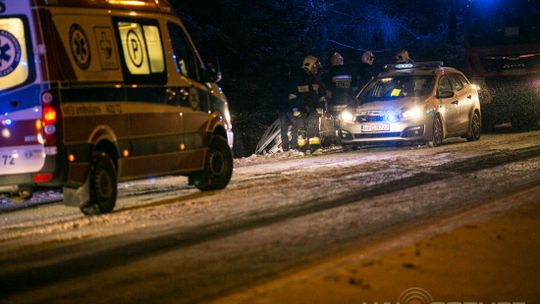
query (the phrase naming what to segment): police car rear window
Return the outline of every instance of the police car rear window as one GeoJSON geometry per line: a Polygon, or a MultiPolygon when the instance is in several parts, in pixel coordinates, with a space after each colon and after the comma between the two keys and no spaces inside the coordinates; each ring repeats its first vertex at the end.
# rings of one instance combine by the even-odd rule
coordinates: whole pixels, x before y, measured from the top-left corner
{"type": "Polygon", "coordinates": [[[2,91],[23,84],[29,77],[31,72],[29,66],[29,57],[27,49],[27,37],[25,37],[25,25],[22,19],[18,18],[0,18],[0,91],[2,91]]]}

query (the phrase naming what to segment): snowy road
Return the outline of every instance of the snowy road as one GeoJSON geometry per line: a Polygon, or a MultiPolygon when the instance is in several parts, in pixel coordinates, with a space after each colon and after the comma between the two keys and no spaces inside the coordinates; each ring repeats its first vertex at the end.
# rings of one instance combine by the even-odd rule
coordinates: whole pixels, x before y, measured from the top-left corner
{"type": "MultiPolygon", "coordinates": [[[[149,303],[184,303],[205,302],[287,271],[293,270],[385,236],[482,206],[540,184],[540,131],[525,133],[486,135],[478,142],[454,141],[437,148],[413,147],[373,147],[351,152],[331,153],[316,157],[274,155],[238,159],[232,182],[225,191],[202,193],[186,185],[186,178],[170,177],[121,184],[118,203],[114,213],[97,217],[83,217],[79,210],[56,203],[36,205],[28,209],[4,201],[0,207],[0,303],[149,303]]],[[[525,202],[508,200],[508,207],[525,202]]],[[[42,197],[55,199],[54,194],[46,194],[42,197]]]]}

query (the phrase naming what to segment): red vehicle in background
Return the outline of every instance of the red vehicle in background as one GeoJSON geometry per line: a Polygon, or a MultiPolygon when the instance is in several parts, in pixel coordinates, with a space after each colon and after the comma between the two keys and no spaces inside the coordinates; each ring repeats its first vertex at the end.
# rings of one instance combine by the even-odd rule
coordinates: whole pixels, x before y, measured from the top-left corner
{"type": "Polygon", "coordinates": [[[468,0],[467,15],[465,19],[466,37],[465,42],[467,50],[465,72],[471,78],[472,82],[480,86],[483,120],[483,125],[486,130],[491,130],[497,123],[510,122],[515,129],[528,129],[537,125],[540,117],[540,0],[468,0]]]}

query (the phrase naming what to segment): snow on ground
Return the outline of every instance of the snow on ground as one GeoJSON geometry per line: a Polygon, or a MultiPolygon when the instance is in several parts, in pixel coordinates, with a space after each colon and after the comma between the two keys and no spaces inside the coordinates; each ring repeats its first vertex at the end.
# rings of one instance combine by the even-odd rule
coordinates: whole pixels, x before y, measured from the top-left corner
{"type": "MultiPolygon", "coordinates": [[[[59,266],[62,259],[89,261],[106,267],[100,268],[107,279],[93,272],[95,288],[99,290],[116,289],[110,297],[125,295],[137,296],[139,292],[148,299],[158,295],[170,300],[180,293],[185,301],[202,302],[198,297],[229,288],[241,286],[271,273],[275,273],[344,249],[352,242],[366,241],[386,228],[405,223],[413,223],[423,218],[436,218],[443,212],[465,209],[513,188],[539,182],[540,158],[533,158],[484,169],[461,173],[451,165],[481,159],[489,160],[491,155],[529,147],[537,147],[540,143],[540,131],[527,133],[487,135],[478,142],[455,140],[437,148],[411,146],[399,147],[366,147],[357,151],[329,153],[319,156],[281,154],[256,156],[235,160],[236,169],[230,184],[225,190],[203,193],[188,185],[185,177],[166,177],[121,183],[117,207],[113,213],[95,217],[85,217],[75,208],[52,204],[2,213],[0,217],[0,260],[5,266],[0,275],[53,262],[33,258],[48,251],[59,266]],[[94,261],[92,255],[105,248],[125,248],[130,248],[137,259],[128,265],[120,263],[116,270],[123,273],[106,273],[109,261],[94,261]],[[118,284],[118,278],[144,278],[144,282],[159,289],[139,288],[136,280],[130,280],[134,286],[118,284]],[[139,245],[155,251],[146,252],[139,245]],[[20,265],[16,263],[20,258],[26,263],[20,265]]],[[[55,288],[60,294],[83,291],[88,282],[81,277],[73,285],[55,288]]],[[[38,294],[43,303],[52,298],[45,288],[38,294]]]]}
{"type": "Polygon", "coordinates": [[[203,193],[188,185],[185,177],[162,177],[129,182],[119,184],[119,197],[115,213],[98,217],[85,218],[77,208],[64,206],[60,203],[48,204],[37,209],[27,207],[49,201],[58,202],[62,196],[56,192],[38,193],[31,201],[20,204],[5,202],[0,205],[0,212],[4,213],[0,220],[0,240],[18,239],[26,235],[35,233],[43,235],[86,226],[95,230],[89,234],[112,233],[100,231],[99,225],[121,225],[120,230],[140,229],[141,227],[158,226],[181,219],[186,227],[210,221],[226,221],[230,218],[294,207],[301,201],[328,199],[379,184],[387,184],[394,180],[406,178],[424,171],[429,172],[434,167],[453,162],[509,149],[518,149],[540,143],[540,131],[514,134],[485,135],[479,142],[467,142],[463,140],[453,140],[438,148],[411,146],[366,147],[357,151],[341,152],[333,147],[323,156],[310,156],[292,151],[284,153],[251,156],[235,160],[235,168],[232,180],[228,188],[222,191],[203,193]],[[17,209],[16,215],[10,216],[17,209]]]}

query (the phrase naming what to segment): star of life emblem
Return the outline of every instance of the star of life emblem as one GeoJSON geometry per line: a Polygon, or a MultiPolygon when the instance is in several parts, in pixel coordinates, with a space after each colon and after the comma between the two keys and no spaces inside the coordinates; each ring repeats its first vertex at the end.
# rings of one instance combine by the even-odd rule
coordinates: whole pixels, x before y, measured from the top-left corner
{"type": "Polygon", "coordinates": [[[20,62],[22,54],[20,45],[16,37],[9,32],[4,30],[0,30],[0,77],[6,76],[13,72],[16,69],[20,62]]]}

